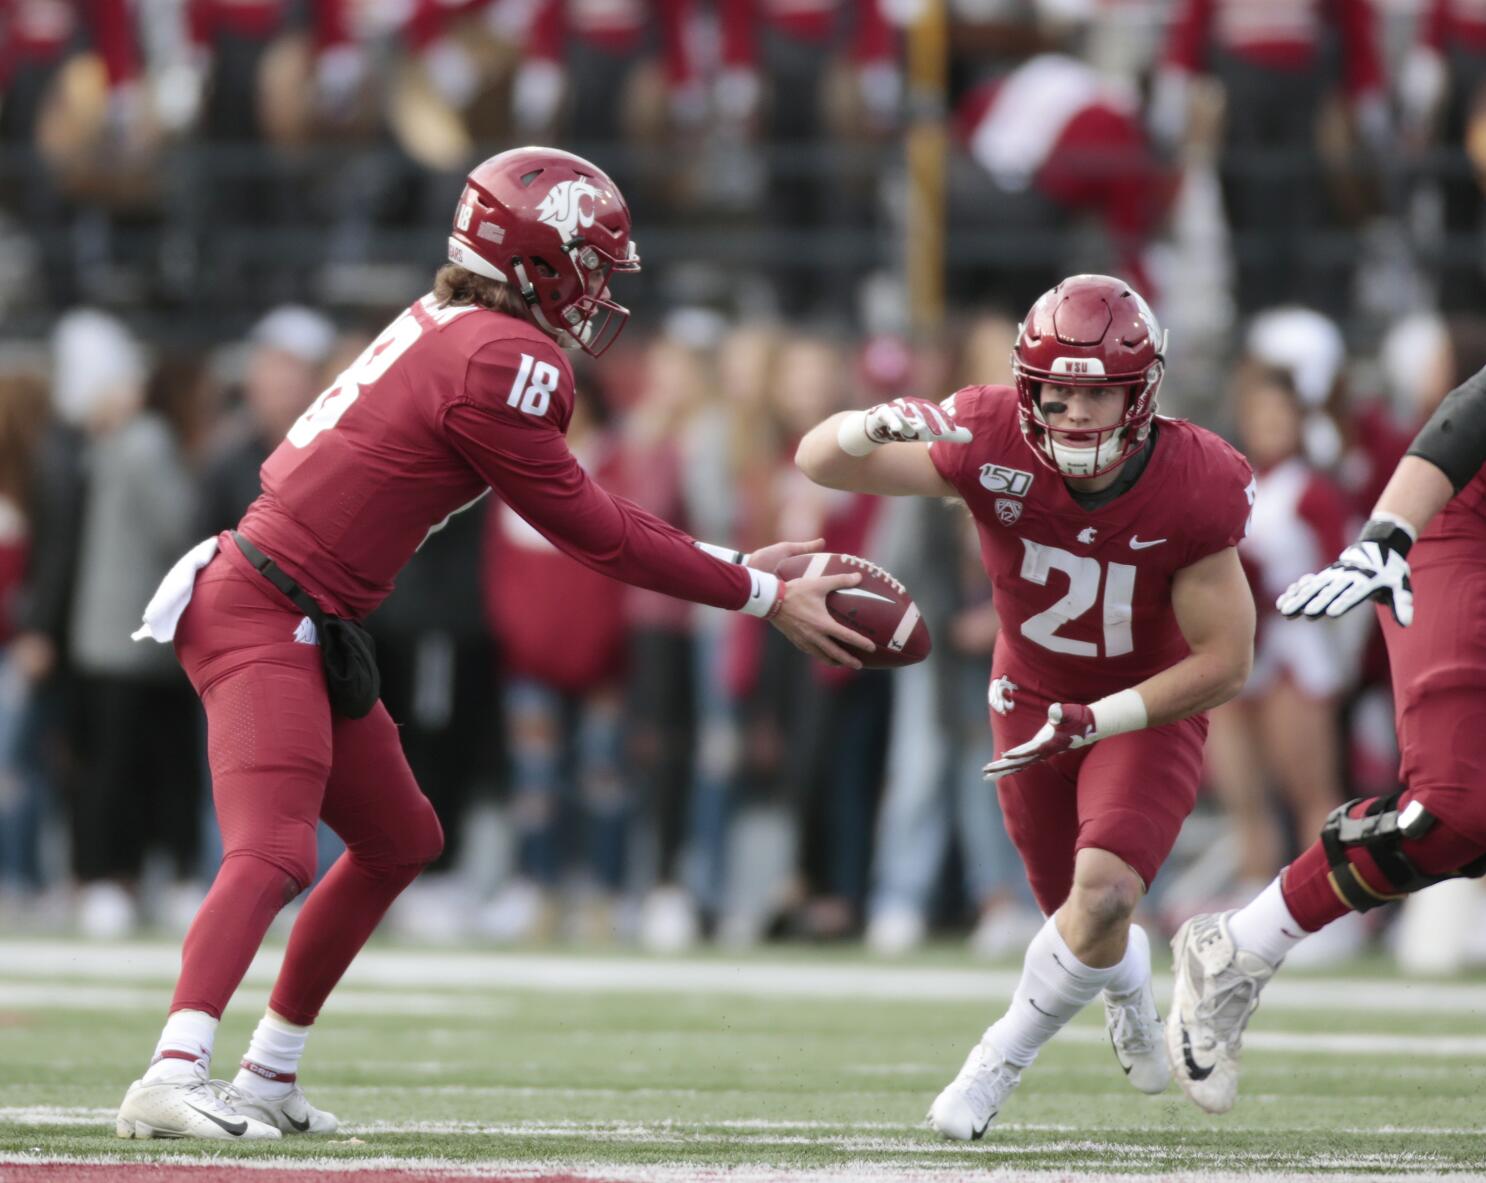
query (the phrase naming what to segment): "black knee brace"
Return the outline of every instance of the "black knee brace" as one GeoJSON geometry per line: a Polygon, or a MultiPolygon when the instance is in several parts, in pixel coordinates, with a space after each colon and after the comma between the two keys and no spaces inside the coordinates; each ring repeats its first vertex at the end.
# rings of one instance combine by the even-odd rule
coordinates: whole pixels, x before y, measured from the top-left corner
{"type": "Polygon", "coordinates": [[[1330,812],[1320,836],[1332,871],[1330,880],[1345,903],[1356,911],[1364,912],[1450,878],[1462,877],[1473,878],[1486,874],[1486,856],[1450,873],[1435,876],[1420,872],[1402,848],[1405,840],[1423,838],[1438,820],[1416,798],[1401,810],[1397,807],[1402,791],[1386,797],[1372,800],[1361,817],[1352,817],[1349,812],[1364,799],[1355,799],[1330,812]],[[1359,846],[1366,850],[1396,894],[1382,894],[1365,881],[1346,858],[1346,848],[1359,846]]]}

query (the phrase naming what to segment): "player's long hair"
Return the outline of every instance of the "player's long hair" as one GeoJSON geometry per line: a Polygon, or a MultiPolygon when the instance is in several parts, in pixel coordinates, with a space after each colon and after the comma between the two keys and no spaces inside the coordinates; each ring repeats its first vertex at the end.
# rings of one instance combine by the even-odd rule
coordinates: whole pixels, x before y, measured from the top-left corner
{"type": "Polygon", "coordinates": [[[524,320],[531,320],[526,304],[517,291],[506,283],[477,274],[453,263],[445,263],[435,275],[433,294],[440,305],[459,304],[474,304],[524,320]]]}

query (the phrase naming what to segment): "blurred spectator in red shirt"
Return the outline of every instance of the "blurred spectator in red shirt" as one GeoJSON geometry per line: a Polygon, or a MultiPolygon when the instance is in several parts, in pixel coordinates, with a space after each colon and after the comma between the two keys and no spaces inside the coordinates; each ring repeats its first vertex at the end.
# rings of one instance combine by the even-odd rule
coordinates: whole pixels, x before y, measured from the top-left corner
{"type": "Polygon", "coordinates": [[[1486,279],[1477,245],[1486,226],[1486,199],[1480,178],[1486,171],[1486,155],[1479,146],[1486,129],[1486,0],[1428,0],[1413,46],[1404,63],[1398,85],[1404,125],[1412,149],[1419,150],[1437,146],[1439,153],[1427,157],[1427,171],[1435,174],[1443,204],[1443,241],[1432,253],[1442,308],[1447,311],[1475,311],[1486,301],[1486,279]]]}
{"type": "Polygon", "coordinates": [[[878,169],[853,154],[831,155],[826,140],[847,148],[862,135],[884,134],[896,125],[902,87],[896,35],[885,14],[883,0],[717,0],[723,45],[714,101],[724,129],[749,129],[766,152],[767,191],[765,215],[772,225],[794,236],[789,266],[775,287],[786,314],[819,313],[839,320],[843,303],[849,308],[862,271],[860,246],[827,248],[826,235],[855,229],[865,235],[873,214],[878,169]],[[843,66],[852,83],[843,87],[843,66]]]}
{"type": "MultiPolygon", "coordinates": [[[[629,811],[621,760],[621,685],[626,643],[623,588],[564,555],[506,505],[494,506],[487,519],[484,584],[487,619],[506,673],[504,713],[512,777],[511,813],[518,838],[517,874],[483,910],[479,927],[494,940],[515,940],[553,937],[559,917],[559,889],[570,864],[575,865],[585,894],[578,913],[580,939],[601,940],[614,937],[612,907],[623,882],[629,811]]],[[[613,441],[602,431],[598,403],[580,394],[567,436],[575,454],[594,478],[607,481],[615,476],[613,441]]]]}
{"type": "Polygon", "coordinates": [[[1018,240],[1028,229],[1046,234],[1046,252],[1032,252],[1020,263],[1014,250],[991,249],[985,262],[960,273],[965,297],[983,302],[991,295],[1020,310],[1069,271],[1115,271],[1149,294],[1154,286],[1143,259],[1146,245],[1165,219],[1176,191],[1177,175],[1156,159],[1140,121],[1137,98],[1131,89],[1108,80],[1076,58],[1045,53],[1016,68],[1001,79],[982,84],[967,93],[954,117],[958,139],[984,175],[956,187],[952,213],[954,233],[999,233],[1018,240]],[[1068,223],[1084,213],[1097,218],[1108,235],[1112,260],[1061,259],[1068,223]]]}
{"type": "Polygon", "coordinates": [[[703,98],[688,39],[693,0],[539,0],[525,48],[523,64],[516,77],[513,105],[518,130],[533,134],[551,131],[565,95],[568,103],[564,127],[573,141],[617,140],[623,138],[627,108],[633,108],[636,71],[658,57],[673,119],[680,126],[694,125],[703,115],[703,98]]]}
{"type": "Polygon", "coordinates": [[[1390,128],[1375,17],[1370,0],[1179,0],[1152,93],[1150,124],[1159,143],[1174,148],[1186,135],[1191,78],[1209,72],[1223,84],[1225,119],[1220,170],[1236,265],[1238,302],[1241,313],[1296,298],[1326,309],[1339,309],[1347,298],[1350,259],[1328,256],[1316,236],[1335,222],[1327,206],[1316,145],[1317,121],[1332,83],[1323,67],[1326,36],[1333,31],[1340,42],[1342,84],[1351,107],[1356,136],[1379,162],[1387,156],[1390,128]]]}

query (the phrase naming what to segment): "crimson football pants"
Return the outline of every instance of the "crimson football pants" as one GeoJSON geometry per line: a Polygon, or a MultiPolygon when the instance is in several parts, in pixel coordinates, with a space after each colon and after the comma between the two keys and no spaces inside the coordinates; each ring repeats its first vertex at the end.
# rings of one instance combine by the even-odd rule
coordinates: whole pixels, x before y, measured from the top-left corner
{"type": "Polygon", "coordinates": [[[170,1010],[195,1009],[220,1017],[277,912],[313,880],[317,821],[322,818],[346,842],[346,851],[308,897],[297,919],[269,1006],[291,1022],[308,1025],[394,899],[442,849],[442,831],[433,809],[418,788],[399,744],[396,727],[380,702],[364,719],[345,719],[329,709],[318,645],[295,639],[304,617],[229,544],[197,577],[192,599],[177,629],[176,651],[206,710],[213,795],[224,847],[224,862],[184,942],[182,972],[170,1010]]]}
{"type": "MultiPolygon", "coordinates": [[[[1164,726],[1117,735],[1090,746],[1053,757],[999,779],[997,790],[1007,831],[1021,855],[1035,899],[1045,915],[1051,915],[1071,893],[1077,851],[1089,847],[1114,853],[1135,871],[1148,888],[1169,853],[1184,821],[1194,806],[1202,771],[1207,717],[1199,715],[1164,726]]],[[[1008,715],[990,714],[998,754],[1031,738],[1045,724],[1050,700],[1024,688],[1013,693],[1014,706],[1008,715]]]]}
{"type": "MultiPolygon", "coordinates": [[[[1395,719],[1401,754],[1400,780],[1406,787],[1397,808],[1418,799],[1437,822],[1418,839],[1402,839],[1399,849],[1423,875],[1444,877],[1486,854],[1486,559],[1481,538],[1462,535],[1424,540],[1411,554],[1416,617],[1408,629],[1398,627],[1387,608],[1378,608],[1388,649],[1395,700],[1395,719]]],[[[1285,869],[1282,887],[1286,903],[1298,924],[1313,932],[1350,910],[1331,882],[1332,867],[1319,840],[1285,869]]],[[[1400,895],[1363,846],[1348,847],[1345,856],[1366,888],[1381,896],[1400,895]]],[[[1370,802],[1362,802],[1350,812],[1359,816],[1370,802]]]]}

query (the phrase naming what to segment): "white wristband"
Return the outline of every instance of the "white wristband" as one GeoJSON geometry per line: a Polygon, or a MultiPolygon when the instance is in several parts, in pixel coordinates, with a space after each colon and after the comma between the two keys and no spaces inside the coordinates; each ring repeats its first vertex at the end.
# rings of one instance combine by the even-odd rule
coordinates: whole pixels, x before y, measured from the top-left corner
{"type": "Polygon", "coordinates": [[[1103,739],[1110,736],[1144,728],[1148,721],[1147,707],[1140,695],[1133,687],[1095,701],[1089,708],[1094,717],[1096,738],[1103,739]]]}
{"type": "Polygon", "coordinates": [[[866,411],[853,411],[843,415],[838,425],[837,438],[838,445],[845,454],[857,457],[866,456],[880,446],[877,442],[871,439],[866,433],[866,411]]]}
{"type": "Polygon", "coordinates": [[[739,610],[748,615],[761,618],[768,616],[780,594],[780,581],[776,575],[745,567],[752,581],[749,599],[739,610]]]}
{"type": "Polygon", "coordinates": [[[695,541],[694,546],[711,556],[724,562],[735,564],[743,564],[746,558],[745,554],[732,548],[720,546],[699,541],[695,541]]]}

